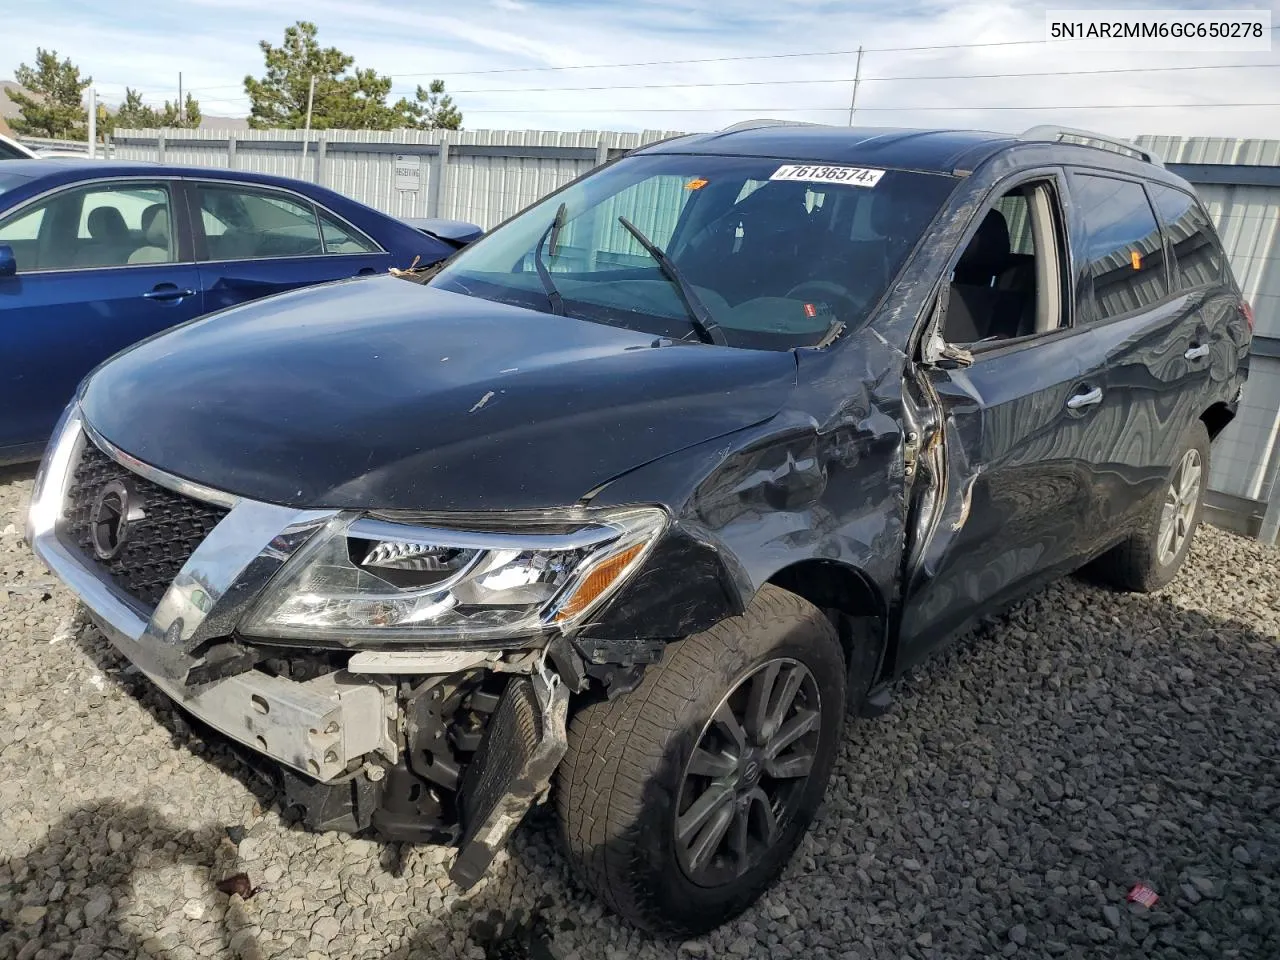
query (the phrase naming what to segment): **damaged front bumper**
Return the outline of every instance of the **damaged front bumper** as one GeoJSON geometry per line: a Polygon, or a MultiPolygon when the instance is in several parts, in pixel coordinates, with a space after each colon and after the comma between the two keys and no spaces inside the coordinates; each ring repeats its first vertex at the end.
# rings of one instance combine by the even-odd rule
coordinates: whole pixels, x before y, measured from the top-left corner
{"type": "Polygon", "coordinates": [[[481,652],[335,657],[295,649],[241,663],[219,655],[239,646],[232,633],[245,609],[290,556],[334,512],[298,510],[232,497],[156,471],[96,437],[72,407],[50,447],[36,481],[26,535],[37,555],[76,593],[106,637],[150,680],[192,716],[249,750],[256,766],[278,780],[285,805],[301,809],[304,821],[318,829],[360,830],[373,826],[390,839],[462,842],[453,879],[467,886],[477,881],[531,805],[547,793],[551,776],[565,751],[568,691],[541,658],[526,653],[513,661],[481,652]],[[88,476],[103,490],[111,487],[124,502],[90,506],[96,519],[114,513],[150,515],[155,535],[180,538],[186,529],[209,528],[173,575],[152,609],[139,599],[108,556],[68,530],[67,515],[78,507],[68,492],[88,476]]]}

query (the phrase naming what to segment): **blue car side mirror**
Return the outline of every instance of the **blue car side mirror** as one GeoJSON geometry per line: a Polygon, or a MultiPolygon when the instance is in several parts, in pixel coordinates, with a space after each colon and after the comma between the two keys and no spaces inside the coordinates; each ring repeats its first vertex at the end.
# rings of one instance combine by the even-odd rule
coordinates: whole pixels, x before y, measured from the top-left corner
{"type": "Polygon", "coordinates": [[[17,263],[16,258],[11,246],[4,244],[0,244],[0,278],[15,276],[17,273],[17,263]]]}

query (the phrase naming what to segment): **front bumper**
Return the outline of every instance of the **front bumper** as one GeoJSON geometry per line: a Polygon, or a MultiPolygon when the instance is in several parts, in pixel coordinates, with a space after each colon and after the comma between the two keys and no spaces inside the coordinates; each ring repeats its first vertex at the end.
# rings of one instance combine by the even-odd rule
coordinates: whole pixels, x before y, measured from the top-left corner
{"type": "Polygon", "coordinates": [[[35,552],[80,599],[108,639],[157,686],[192,715],[232,739],[321,782],[339,776],[358,758],[375,753],[394,763],[398,759],[395,687],[341,671],[300,683],[254,670],[193,688],[184,683],[188,672],[202,660],[196,651],[208,641],[228,633],[241,612],[288,557],[332,512],[284,508],[227,496],[147,468],[95,436],[73,408],[52,442],[37,479],[26,533],[35,552]],[[153,611],[149,611],[118,587],[101,567],[59,532],[59,519],[73,470],[88,442],[150,482],[197,500],[214,498],[230,511],[189,557],[153,611]]]}
{"type": "Polygon", "coordinates": [[[301,510],[247,500],[205,488],[143,464],[96,435],[73,406],[64,417],[39,471],[28,516],[27,539],[39,557],[75,592],[109,640],[161,690],[194,717],[276,765],[267,771],[282,787],[284,805],[302,807],[304,821],[315,828],[357,831],[373,826],[390,839],[440,841],[462,837],[453,879],[467,887],[478,879],[531,805],[546,796],[552,773],[565,753],[568,690],[541,660],[501,665],[511,676],[492,689],[499,652],[451,651],[353,654],[342,669],[333,659],[301,658],[317,670],[264,672],[247,663],[225,675],[211,652],[227,648],[240,618],[279,569],[336,511],[301,510]],[[98,559],[102,499],[114,488],[121,499],[115,516],[139,523],[141,543],[125,533],[126,523],[113,524],[118,549],[137,549],[148,572],[143,592],[124,569],[98,559]],[[97,490],[93,511],[83,507],[97,490]],[[151,547],[165,564],[152,564],[151,547]]]}

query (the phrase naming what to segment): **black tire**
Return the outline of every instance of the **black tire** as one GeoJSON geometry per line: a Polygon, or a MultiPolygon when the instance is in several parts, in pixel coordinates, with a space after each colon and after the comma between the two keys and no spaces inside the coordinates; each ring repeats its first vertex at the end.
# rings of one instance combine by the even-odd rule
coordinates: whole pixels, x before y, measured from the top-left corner
{"type": "MultiPolygon", "coordinates": [[[[615,912],[648,931],[667,936],[693,936],[713,929],[744,910],[776,880],[798,846],[822,800],[841,739],[845,704],[845,667],[836,630],[818,609],[791,592],[766,584],[743,614],[669,646],[662,661],[649,667],[640,686],[630,694],[584,707],[571,720],[568,752],[556,775],[555,796],[564,845],[579,878],[615,912]],[[797,701],[812,706],[808,691],[816,691],[819,726],[806,747],[812,760],[807,777],[790,787],[772,846],[759,841],[746,871],[722,884],[709,886],[691,880],[674,833],[689,758],[711,728],[711,715],[719,706],[749,690],[744,684],[759,671],[770,671],[777,660],[789,671],[798,663],[808,675],[797,701]]],[[[727,816],[752,816],[749,798],[729,802],[727,816]]],[[[741,790],[790,783],[759,774],[741,790]]],[[[735,873],[738,865],[712,853],[707,861],[735,873]]],[[[748,778],[750,764],[743,760],[741,777],[748,778]]]]}
{"type": "Polygon", "coordinates": [[[1201,519],[1210,462],[1210,438],[1203,422],[1196,420],[1187,430],[1166,487],[1156,497],[1141,530],[1137,532],[1094,562],[1091,570],[1103,581],[1119,589],[1135,592],[1152,592],[1166,586],[1178,572],[1190,547],[1201,519]],[[1199,487],[1190,521],[1180,545],[1170,556],[1161,559],[1161,522],[1170,487],[1175,483],[1183,462],[1194,451],[1199,457],[1200,478],[1199,487]]]}

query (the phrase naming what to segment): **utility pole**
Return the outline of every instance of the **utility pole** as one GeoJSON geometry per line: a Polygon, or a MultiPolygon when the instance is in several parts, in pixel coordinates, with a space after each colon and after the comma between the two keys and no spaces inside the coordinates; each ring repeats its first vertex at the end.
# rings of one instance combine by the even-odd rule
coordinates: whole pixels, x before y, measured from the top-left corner
{"type": "Polygon", "coordinates": [[[298,178],[302,180],[304,171],[312,117],[312,113],[315,85],[315,74],[310,77],[308,97],[301,157],[299,165],[298,178]]]}
{"type": "Polygon", "coordinates": [[[178,79],[178,120],[179,126],[185,126],[185,103],[183,97],[183,81],[182,72],[179,72],[178,79]]]}
{"type": "Polygon", "coordinates": [[[87,125],[88,147],[88,156],[91,160],[96,158],[97,112],[96,90],[90,86],[88,93],[88,108],[87,125]]]}
{"type": "Polygon", "coordinates": [[[848,126],[853,127],[857,97],[860,81],[861,68],[863,56],[863,48],[860,44],[857,51],[857,55],[851,100],[849,112],[848,126]]]}

